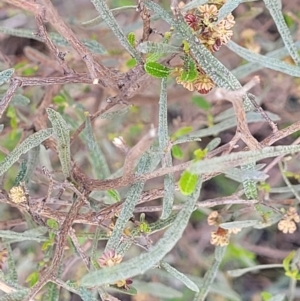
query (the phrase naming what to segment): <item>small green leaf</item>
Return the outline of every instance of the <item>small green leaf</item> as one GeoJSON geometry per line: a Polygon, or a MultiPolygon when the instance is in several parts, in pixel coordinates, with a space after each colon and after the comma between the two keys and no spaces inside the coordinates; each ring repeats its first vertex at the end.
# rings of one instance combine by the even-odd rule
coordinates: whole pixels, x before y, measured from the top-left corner
{"type": "Polygon", "coordinates": [[[114,199],[114,200],[118,202],[121,199],[118,191],[113,189],[107,191],[108,195],[114,199]]]}
{"type": "Polygon", "coordinates": [[[178,145],[174,145],[171,150],[172,154],[173,157],[180,160],[181,159],[183,158],[183,153],[181,149],[178,145]]]}
{"type": "Polygon", "coordinates": [[[198,175],[196,174],[194,174],[188,171],[184,171],[181,176],[180,180],[179,181],[179,186],[181,193],[185,195],[189,195],[193,193],[196,187],[198,179],[198,175]]]}
{"type": "Polygon", "coordinates": [[[39,273],[36,271],[35,271],[30,274],[28,276],[25,281],[27,282],[25,283],[28,283],[30,287],[34,286],[37,282],[39,279],[39,273]]]}
{"type": "Polygon", "coordinates": [[[183,81],[187,82],[191,82],[195,80],[198,75],[197,69],[195,63],[191,57],[187,55],[184,59],[184,70],[179,78],[183,81]]]}
{"type": "Polygon", "coordinates": [[[170,74],[171,70],[171,69],[163,65],[156,62],[146,62],[144,66],[145,71],[150,75],[157,78],[164,78],[168,76],[170,74]]]}
{"type": "Polygon", "coordinates": [[[135,33],[131,32],[130,32],[127,37],[128,41],[132,47],[135,47],[136,39],[135,33]]]}
{"type": "Polygon", "coordinates": [[[203,97],[199,96],[196,96],[192,97],[192,102],[200,108],[207,111],[208,110],[212,107],[211,106],[203,97]]]}
{"type": "Polygon", "coordinates": [[[47,222],[48,227],[52,229],[57,230],[59,229],[59,226],[56,220],[52,219],[48,219],[47,222]]]}
{"type": "Polygon", "coordinates": [[[132,58],[130,59],[126,62],[126,66],[129,68],[132,68],[136,66],[137,64],[137,63],[136,59],[132,58]]]}
{"type": "Polygon", "coordinates": [[[180,128],[172,135],[171,140],[173,140],[173,141],[180,137],[184,136],[190,133],[193,129],[191,126],[188,126],[180,128]]]}
{"type": "Polygon", "coordinates": [[[287,272],[290,271],[290,264],[295,254],[295,251],[290,252],[289,254],[283,261],[284,270],[287,272]]]}
{"type": "Polygon", "coordinates": [[[0,85],[1,85],[8,81],[14,72],[14,69],[12,68],[10,69],[5,70],[1,72],[0,73],[0,85]]]}
{"type": "Polygon", "coordinates": [[[205,148],[204,150],[200,149],[195,150],[194,153],[195,159],[196,161],[201,160],[206,157],[208,150],[205,148]]]}
{"type": "Polygon", "coordinates": [[[268,292],[265,292],[265,291],[261,293],[261,296],[263,301],[267,301],[272,298],[272,294],[268,292]]]}

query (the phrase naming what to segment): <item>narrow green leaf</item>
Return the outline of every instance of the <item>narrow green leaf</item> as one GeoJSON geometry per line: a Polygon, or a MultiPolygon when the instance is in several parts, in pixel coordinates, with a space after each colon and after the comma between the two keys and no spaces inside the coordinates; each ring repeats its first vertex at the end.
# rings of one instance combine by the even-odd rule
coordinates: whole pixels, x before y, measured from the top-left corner
{"type": "MultiPolygon", "coordinates": [[[[95,26],[101,24],[103,21],[102,17],[100,16],[97,17],[91,20],[81,23],[82,26],[87,28],[95,26]]],[[[114,17],[115,16],[116,16],[121,12],[128,10],[136,10],[137,6],[123,6],[121,7],[117,7],[110,10],[114,17]]]]}
{"type": "Polygon", "coordinates": [[[140,255],[125,262],[123,262],[118,265],[92,272],[83,277],[81,283],[84,286],[96,286],[105,284],[114,283],[121,279],[126,279],[144,273],[160,261],[174,246],[181,237],[192,213],[199,196],[201,187],[201,178],[193,194],[187,198],[182,210],[178,213],[174,222],[165,232],[162,238],[158,241],[156,245],[149,248],[149,252],[140,255]]]}
{"type": "MultiPolygon", "coordinates": [[[[144,182],[138,182],[130,187],[126,198],[123,206],[116,223],[113,231],[106,245],[105,251],[113,249],[116,250],[116,253],[119,254],[117,247],[120,245],[120,241],[124,230],[128,221],[132,215],[135,207],[138,202],[144,186],[144,182]]],[[[155,168],[160,161],[160,157],[155,154],[151,154],[148,152],[143,155],[138,164],[136,174],[143,174],[149,172],[155,168]]]]}
{"type": "Polygon", "coordinates": [[[63,173],[66,179],[70,176],[71,166],[70,143],[69,129],[65,121],[59,113],[52,109],[47,107],[46,111],[53,127],[54,133],[56,137],[58,146],[58,154],[61,164],[63,173]]]}
{"type": "Polygon", "coordinates": [[[112,197],[116,202],[117,200],[117,202],[121,200],[119,192],[117,190],[111,189],[112,190],[108,190],[107,192],[111,198],[112,197]]]}
{"type": "Polygon", "coordinates": [[[127,36],[127,38],[129,42],[132,47],[135,47],[136,39],[135,33],[134,32],[130,32],[127,36]]]}
{"type": "Polygon", "coordinates": [[[277,59],[271,57],[267,57],[264,55],[260,55],[240,46],[232,41],[229,41],[226,45],[227,47],[236,53],[236,54],[250,62],[252,62],[260,64],[260,65],[270,69],[284,73],[295,77],[300,77],[300,70],[299,66],[294,66],[286,63],[277,59]]]}
{"type": "Polygon", "coordinates": [[[170,45],[165,43],[160,43],[147,41],[141,43],[137,46],[137,50],[143,53],[153,53],[160,54],[177,53],[181,52],[181,51],[180,47],[170,45]]]}
{"type": "Polygon", "coordinates": [[[264,2],[272,17],[275,23],[287,50],[288,50],[296,65],[300,66],[300,57],[295,46],[293,42],[293,38],[290,31],[285,22],[282,11],[282,5],[281,0],[264,0],[264,2]]]}
{"type": "Polygon", "coordinates": [[[198,175],[190,172],[188,171],[184,171],[181,176],[179,182],[179,186],[181,193],[185,195],[189,195],[193,193],[196,187],[198,179],[198,175]]]}
{"type": "Polygon", "coordinates": [[[193,128],[190,126],[180,127],[172,136],[171,139],[174,140],[186,135],[190,133],[191,131],[192,133],[193,128]]]}
{"type": "Polygon", "coordinates": [[[185,284],[188,288],[195,292],[199,292],[199,289],[196,284],[192,281],[185,275],[174,268],[167,263],[163,261],[162,261],[160,265],[169,273],[176,279],[180,281],[185,284]]]}
{"type": "MultiPolygon", "coordinates": [[[[30,99],[29,98],[24,96],[20,94],[15,94],[12,99],[10,103],[10,105],[15,106],[26,106],[30,103],[30,99]]],[[[4,95],[0,95],[0,100],[3,96],[4,95]]]]}
{"type": "Polygon", "coordinates": [[[24,176],[24,180],[28,183],[32,178],[32,176],[39,161],[39,159],[40,145],[37,146],[33,148],[28,152],[28,156],[26,164],[26,172],[24,176]]]}
{"type": "Polygon", "coordinates": [[[167,67],[163,65],[156,62],[146,62],[144,66],[145,71],[150,75],[157,78],[166,78],[170,73],[171,71],[172,70],[167,67]]]}
{"type": "Polygon", "coordinates": [[[114,17],[107,4],[105,0],[91,0],[92,3],[95,7],[101,17],[106,23],[116,36],[123,47],[129,52],[131,56],[135,58],[138,62],[142,62],[142,58],[139,52],[134,48],[131,45],[127,39],[121,28],[114,17]]]}
{"type": "Polygon", "coordinates": [[[232,277],[239,277],[245,274],[246,273],[251,272],[255,272],[259,270],[266,269],[280,268],[281,270],[283,267],[283,265],[281,264],[268,264],[264,265],[258,265],[251,267],[240,269],[231,270],[227,271],[227,274],[232,277]]]}
{"type": "Polygon", "coordinates": [[[30,273],[27,277],[25,281],[25,282],[29,284],[30,287],[32,287],[36,284],[39,279],[39,273],[37,271],[33,271],[35,272],[30,273]]]}
{"type": "Polygon", "coordinates": [[[14,73],[14,69],[12,67],[11,69],[7,69],[1,72],[0,73],[0,85],[1,85],[8,81],[13,74],[14,73]]]}
{"type": "Polygon", "coordinates": [[[43,237],[47,232],[47,228],[45,227],[40,227],[29,230],[28,230],[24,232],[20,233],[8,230],[0,230],[0,237],[7,239],[6,241],[10,243],[19,241],[32,240],[39,242],[45,241],[48,240],[44,237],[43,237]]]}
{"type": "Polygon", "coordinates": [[[187,82],[191,82],[195,80],[197,78],[198,74],[198,73],[195,62],[194,61],[191,57],[187,55],[184,59],[184,70],[179,78],[183,81],[187,82]]]}
{"type": "Polygon", "coordinates": [[[203,281],[203,283],[198,294],[197,292],[194,298],[194,301],[204,301],[216,277],[221,261],[224,256],[226,251],[226,247],[222,247],[218,246],[220,247],[216,247],[215,254],[217,254],[214,261],[205,274],[203,281]]]}
{"type": "Polygon", "coordinates": [[[193,96],[192,98],[192,102],[198,106],[200,108],[206,111],[210,109],[211,107],[210,103],[207,102],[207,100],[200,96],[193,96]]]}
{"type": "Polygon", "coordinates": [[[181,149],[178,145],[174,145],[171,150],[172,154],[173,157],[180,160],[183,158],[183,153],[181,149]]]}
{"type": "Polygon", "coordinates": [[[138,280],[134,280],[134,285],[136,286],[139,293],[143,294],[143,293],[155,297],[159,300],[182,300],[183,295],[180,291],[162,283],[158,282],[146,282],[138,280]]]}
{"type": "Polygon", "coordinates": [[[20,157],[21,155],[26,153],[31,149],[39,145],[53,134],[53,129],[51,128],[47,128],[49,129],[43,129],[38,132],[31,135],[26,139],[9,154],[0,164],[0,175],[4,174],[20,157]]]}
{"type": "Polygon", "coordinates": [[[17,283],[18,283],[18,277],[15,262],[13,257],[13,253],[11,247],[12,246],[8,243],[5,243],[5,247],[7,248],[8,254],[8,260],[7,258],[8,266],[8,274],[9,280],[14,282],[17,283]]]}
{"type": "Polygon", "coordinates": [[[229,168],[240,165],[247,164],[260,160],[271,157],[293,153],[300,151],[300,146],[291,145],[289,146],[284,146],[266,147],[261,150],[238,152],[222,156],[209,159],[205,159],[194,163],[190,166],[189,170],[191,173],[198,174],[208,173],[215,172],[220,172],[224,171],[229,168]]]}
{"type": "Polygon", "coordinates": [[[283,261],[283,265],[284,269],[286,272],[289,271],[290,271],[290,266],[291,262],[293,259],[295,255],[295,251],[291,251],[288,256],[285,257],[283,261]]]}
{"type": "Polygon", "coordinates": [[[86,120],[85,125],[86,125],[84,130],[80,136],[88,147],[90,155],[89,160],[92,166],[93,172],[97,179],[102,179],[106,178],[110,175],[110,171],[104,155],[98,144],[94,135],[91,122],[89,117],[87,117],[86,120]]]}
{"type": "Polygon", "coordinates": [[[25,176],[27,168],[27,164],[26,161],[22,161],[20,165],[19,171],[17,177],[16,177],[14,182],[14,186],[19,186],[22,181],[24,181],[25,176]]]}
{"type": "Polygon", "coordinates": [[[245,220],[243,221],[238,221],[222,223],[221,222],[220,227],[221,227],[225,229],[229,229],[238,228],[242,229],[243,228],[250,227],[254,226],[258,224],[258,220],[245,220]]]}

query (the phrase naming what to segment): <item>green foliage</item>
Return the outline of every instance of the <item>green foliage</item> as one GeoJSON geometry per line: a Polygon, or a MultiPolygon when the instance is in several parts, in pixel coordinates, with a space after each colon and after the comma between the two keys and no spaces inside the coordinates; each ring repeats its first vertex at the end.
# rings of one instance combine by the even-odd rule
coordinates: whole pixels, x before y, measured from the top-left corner
{"type": "Polygon", "coordinates": [[[189,171],[184,171],[181,176],[179,182],[179,186],[181,193],[185,195],[189,195],[193,193],[195,189],[197,184],[198,178],[197,174],[190,173],[189,171]]]}
{"type": "Polygon", "coordinates": [[[145,71],[150,75],[157,78],[167,78],[171,71],[171,69],[159,63],[150,61],[151,62],[146,62],[144,66],[145,71]]]}
{"type": "MultiPolygon", "coordinates": [[[[0,57],[0,114],[3,118],[0,125],[1,227],[0,234],[4,248],[0,252],[1,301],[38,299],[55,301],[69,298],[64,294],[75,293],[84,301],[113,300],[115,293],[130,295],[147,294],[159,299],[182,300],[212,300],[220,298],[236,301],[258,297],[270,301],[296,300],[296,285],[300,278],[298,265],[300,254],[286,237],[294,231],[299,221],[300,188],[297,156],[300,148],[294,135],[299,132],[298,115],[298,89],[300,73],[300,41],[295,41],[297,23],[283,1],[264,0],[258,8],[241,0],[215,1],[193,0],[178,9],[175,3],[165,3],[149,0],[143,0],[136,5],[132,0],[91,0],[92,6],[79,17],[97,16],[83,24],[76,13],[70,17],[67,10],[56,15],[51,1],[42,1],[38,11],[46,11],[43,22],[48,23],[44,33],[40,18],[34,19],[36,7],[24,4],[30,12],[26,25],[38,21],[38,32],[23,28],[0,27],[0,33],[40,41],[49,46],[49,38],[54,46],[42,51],[32,43],[19,55],[16,43],[5,45],[0,37],[3,55],[8,49],[11,53],[0,57]],[[265,28],[256,23],[251,32],[243,23],[251,15],[265,14],[267,8],[281,36],[262,41],[265,28]],[[229,277],[241,277],[246,273],[258,273],[262,270],[271,270],[258,276],[261,280],[271,277],[255,296],[245,289],[244,281],[232,281],[229,277]],[[261,264],[260,251],[266,257],[274,255],[266,246],[274,245],[275,237],[277,248],[291,251],[281,264],[261,264]],[[249,75],[261,69],[261,83],[255,87],[249,75]],[[259,145],[253,145],[253,137],[244,130],[248,127],[250,131],[259,127],[257,134],[259,145]],[[233,71],[225,66],[238,65],[230,51],[242,58],[242,63],[233,71]],[[28,290],[18,284],[18,274],[25,275],[28,290]],[[277,109],[278,115],[267,112],[264,108],[277,109]],[[224,43],[229,50],[216,53],[224,43]],[[255,108],[254,103],[263,104],[264,111],[255,108]],[[233,101],[236,105],[222,103],[223,99],[233,101]],[[196,93],[208,93],[214,87],[213,92],[204,97],[196,93]],[[279,41],[283,41],[284,47],[276,50],[279,41]],[[181,239],[179,252],[173,250],[181,239]],[[240,4],[250,11],[237,9],[240,4]],[[105,41],[105,48],[96,40],[105,41]],[[238,43],[230,41],[233,34],[238,43]],[[92,31],[81,29],[95,26],[92,31]],[[236,28],[246,29],[237,34],[236,28]],[[237,102],[242,105],[237,113],[237,102]],[[197,242],[197,232],[202,237],[197,242]]],[[[11,4],[6,0],[5,15],[11,16],[11,4]]],[[[249,282],[257,276],[249,274],[249,282]]]]}

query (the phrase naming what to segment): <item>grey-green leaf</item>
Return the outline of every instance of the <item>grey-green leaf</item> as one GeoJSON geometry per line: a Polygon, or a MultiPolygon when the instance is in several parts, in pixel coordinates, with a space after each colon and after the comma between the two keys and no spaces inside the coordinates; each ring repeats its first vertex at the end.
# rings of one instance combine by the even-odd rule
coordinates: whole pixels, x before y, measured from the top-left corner
{"type": "Polygon", "coordinates": [[[5,172],[19,159],[21,155],[26,153],[31,149],[39,145],[53,134],[53,129],[51,128],[47,128],[49,129],[43,129],[38,132],[31,135],[26,139],[9,154],[0,164],[0,175],[1,175],[5,172]]]}
{"type": "Polygon", "coordinates": [[[11,69],[7,69],[1,72],[0,73],[0,85],[1,85],[8,81],[13,74],[14,73],[14,69],[12,67],[11,69]]]}
{"type": "Polygon", "coordinates": [[[52,124],[55,136],[57,140],[58,146],[58,153],[60,161],[62,166],[62,170],[65,177],[66,178],[70,176],[71,166],[70,142],[69,130],[67,125],[65,121],[59,113],[54,110],[50,108],[46,109],[48,116],[48,117],[52,124]]]}

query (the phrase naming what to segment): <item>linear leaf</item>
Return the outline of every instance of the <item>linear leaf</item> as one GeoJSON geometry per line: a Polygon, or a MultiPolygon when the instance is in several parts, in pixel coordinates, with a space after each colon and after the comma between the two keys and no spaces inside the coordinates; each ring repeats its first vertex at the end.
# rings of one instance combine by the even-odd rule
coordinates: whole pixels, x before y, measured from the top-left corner
{"type": "Polygon", "coordinates": [[[137,46],[137,50],[143,53],[157,53],[161,54],[174,53],[179,53],[181,52],[181,48],[177,46],[170,45],[165,43],[160,43],[147,41],[141,43],[137,46]]]}
{"type": "MultiPolygon", "coordinates": [[[[32,30],[24,29],[14,29],[1,26],[0,27],[0,32],[14,36],[22,37],[27,38],[33,39],[38,41],[43,42],[42,38],[40,38],[37,34],[36,36],[32,30]]],[[[106,51],[103,46],[96,41],[92,40],[81,40],[81,42],[89,48],[89,50],[95,53],[102,54],[106,53],[106,51]]],[[[49,35],[54,44],[58,45],[56,46],[68,47],[69,45],[66,39],[65,39],[60,35],[56,33],[50,31],[49,35]]]]}
{"type": "Polygon", "coordinates": [[[32,175],[38,163],[39,159],[40,146],[37,146],[33,148],[28,152],[28,156],[26,164],[26,172],[24,176],[24,179],[27,183],[32,177],[32,175]]]}
{"type": "Polygon", "coordinates": [[[203,5],[209,1],[207,0],[192,0],[192,1],[186,4],[182,9],[183,13],[184,12],[186,11],[197,7],[203,5]]]}
{"type": "Polygon", "coordinates": [[[60,114],[58,113],[54,110],[50,108],[47,108],[46,111],[48,115],[48,117],[53,127],[53,129],[55,136],[57,140],[58,148],[58,154],[61,164],[63,173],[65,177],[66,178],[70,176],[71,164],[70,145],[70,141],[69,130],[67,124],[60,114]]]}
{"type": "Polygon", "coordinates": [[[245,2],[242,0],[231,0],[226,2],[225,2],[219,10],[218,16],[218,20],[217,23],[218,23],[231,13],[240,3],[245,2]]]}
{"type": "MultiPolygon", "coordinates": [[[[162,161],[162,165],[168,167],[172,167],[172,158],[170,150],[166,154],[165,151],[169,143],[168,126],[167,113],[168,115],[167,92],[167,79],[162,79],[161,83],[161,87],[159,103],[159,119],[158,132],[159,148],[161,153],[163,154],[161,159],[162,161]]],[[[174,196],[175,182],[173,174],[169,174],[164,177],[164,188],[163,207],[161,217],[161,219],[165,219],[171,214],[174,200],[174,196]]]]}
{"type": "Polygon", "coordinates": [[[257,182],[260,181],[264,181],[270,176],[268,175],[262,171],[254,170],[244,170],[236,168],[232,168],[234,169],[227,170],[225,173],[225,176],[237,182],[241,183],[246,180],[253,180],[257,182]]]}
{"type": "MultiPolygon", "coordinates": [[[[244,64],[232,70],[232,73],[239,79],[247,76],[252,73],[257,71],[263,68],[263,66],[257,63],[255,63],[251,62],[251,63],[244,64]]],[[[266,54],[265,53],[265,57],[270,57],[278,59],[281,59],[285,57],[289,54],[288,50],[284,47],[283,48],[277,49],[266,54]]],[[[300,48],[300,41],[296,42],[295,41],[295,46],[298,51],[300,48]]]]}
{"type": "Polygon", "coordinates": [[[194,298],[194,301],[204,301],[208,293],[210,288],[214,281],[216,276],[223,257],[224,257],[226,251],[226,247],[222,247],[218,246],[215,250],[215,258],[212,264],[205,274],[203,281],[202,288],[201,286],[200,290],[198,294],[197,292],[194,298]]]}
{"type": "Polygon", "coordinates": [[[19,159],[21,155],[26,153],[31,149],[39,145],[53,134],[53,129],[51,128],[47,128],[49,129],[43,129],[38,132],[31,135],[27,138],[8,155],[0,164],[0,175],[1,175],[5,172],[19,159]]]}
{"type": "MultiPolygon", "coordinates": [[[[99,16],[91,20],[87,21],[81,23],[82,26],[87,28],[95,26],[100,24],[103,20],[101,16],[99,16]]],[[[113,16],[117,16],[120,13],[127,10],[130,10],[134,9],[134,10],[138,7],[136,6],[124,6],[120,7],[114,8],[110,10],[113,15],[113,16]]]]}
{"type": "Polygon", "coordinates": [[[14,73],[14,69],[12,67],[11,69],[7,69],[1,72],[0,73],[0,85],[1,85],[8,81],[13,74],[14,73]]]}
{"type": "Polygon", "coordinates": [[[300,63],[300,57],[294,44],[293,41],[290,31],[285,22],[284,17],[282,11],[282,5],[281,0],[264,0],[264,2],[272,17],[275,23],[283,41],[286,47],[294,61],[299,67],[300,63]]]}
{"type": "Polygon", "coordinates": [[[96,141],[93,131],[91,122],[89,117],[87,117],[86,119],[85,126],[86,124],[85,129],[82,134],[81,137],[85,143],[88,147],[90,153],[89,160],[92,165],[93,172],[97,179],[102,179],[106,178],[110,175],[110,171],[106,161],[105,157],[98,144],[96,141]]]}
{"type": "Polygon", "coordinates": [[[163,261],[162,261],[160,265],[169,273],[175,278],[185,284],[188,288],[192,290],[192,291],[199,292],[199,289],[197,285],[185,275],[174,268],[167,263],[163,261]]]}
{"type": "Polygon", "coordinates": [[[5,247],[7,248],[8,254],[8,261],[7,259],[9,270],[8,268],[9,275],[8,273],[9,280],[14,282],[17,283],[18,283],[18,277],[15,262],[14,260],[12,251],[11,246],[9,243],[5,243],[5,247]]]}
{"type": "Polygon", "coordinates": [[[227,271],[227,274],[232,277],[239,277],[245,274],[246,273],[255,271],[255,272],[259,270],[264,269],[283,268],[283,264],[266,264],[264,265],[258,265],[251,267],[240,269],[231,270],[227,271]]]}
{"type": "Polygon", "coordinates": [[[260,65],[270,69],[284,73],[295,77],[300,77],[300,67],[291,65],[279,60],[278,59],[255,53],[245,48],[240,46],[232,41],[229,41],[226,45],[227,47],[233,51],[238,55],[248,61],[260,64],[260,65]]]}
{"type": "Polygon", "coordinates": [[[217,157],[210,159],[205,159],[194,163],[190,166],[189,171],[196,174],[199,174],[215,172],[221,172],[226,170],[227,168],[240,165],[246,164],[263,159],[276,156],[283,155],[300,151],[300,146],[294,145],[284,146],[266,147],[261,150],[249,151],[244,151],[225,155],[221,157],[217,157]]]}
{"type": "Polygon", "coordinates": [[[246,220],[242,221],[238,221],[222,223],[221,222],[220,227],[221,227],[225,229],[242,228],[251,227],[256,225],[260,222],[257,220],[246,220]]]}
{"type": "Polygon", "coordinates": [[[112,13],[107,5],[105,0],[91,0],[92,3],[95,7],[101,17],[106,23],[116,36],[121,44],[130,54],[133,57],[139,62],[141,62],[142,58],[140,54],[136,49],[131,46],[125,35],[114,17],[112,13]]]}
{"type": "MultiPolygon", "coordinates": [[[[21,106],[25,106],[29,105],[30,101],[30,99],[29,98],[24,96],[24,95],[19,94],[15,94],[12,99],[10,103],[10,105],[16,106],[14,105],[21,106]]],[[[0,97],[1,98],[2,98],[2,94],[0,97]]]]}
{"type": "Polygon", "coordinates": [[[48,240],[47,239],[47,238],[42,236],[47,233],[47,228],[43,227],[39,227],[23,232],[16,232],[8,230],[0,230],[0,237],[7,239],[8,240],[5,241],[10,243],[19,241],[32,240],[40,242],[48,240]]]}
{"type": "Polygon", "coordinates": [[[192,213],[199,196],[201,187],[201,180],[199,180],[197,188],[191,196],[189,196],[181,211],[178,213],[174,222],[165,232],[162,238],[158,241],[156,245],[151,247],[147,253],[144,253],[134,258],[115,266],[95,271],[84,276],[81,284],[84,286],[92,286],[113,283],[121,279],[126,279],[137,275],[142,274],[152,267],[162,259],[174,246],[181,237],[192,213]]]}
{"type": "Polygon", "coordinates": [[[136,288],[137,288],[138,292],[142,294],[142,293],[149,294],[154,297],[159,298],[159,300],[164,300],[169,299],[173,300],[173,298],[176,300],[180,299],[181,301],[183,294],[179,291],[171,287],[161,283],[157,282],[150,282],[136,281],[135,279],[134,284],[136,288]]]}
{"type": "MultiPolygon", "coordinates": [[[[130,187],[125,201],[116,223],[113,231],[110,238],[107,243],[105,250],[109,250],[112,249],[116,250],[120,243],[121,238],[124,230],[128,221],[132,215],[135,207],[138,202],[140,196],[142,192],[144,186],[144,182],[138,182],[130,187]]],[[[138,164],[136,174],[141,174],[149,172],[155,168],[161,159],[155,154],[151,155],[149,151],[143,155],[138,164]]],[[[115,252],[118,253],[118,251],[115,252]]]]}

